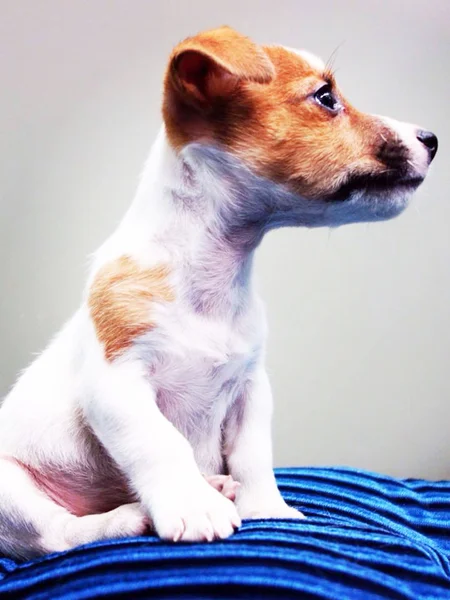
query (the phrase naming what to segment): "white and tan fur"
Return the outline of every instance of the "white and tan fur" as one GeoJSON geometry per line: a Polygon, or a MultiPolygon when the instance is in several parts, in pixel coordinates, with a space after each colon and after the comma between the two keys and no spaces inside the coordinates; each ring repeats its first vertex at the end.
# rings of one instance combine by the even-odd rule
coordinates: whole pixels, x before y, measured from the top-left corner
{"type": "Polygon", "coordinates": [[[432,157],[413,127],[358,113],[342,99],[344,109],[332,119],[311,95],[325,76],[317,58],[278,47],[261,48],[227,27],[188,39],[176,48],[170,60],[165,84],[164,125],[151,151],[135,199],[119,227],[95,255],[81,307],[34,363],[22,374],[0,409],[0,552],[25,558],[105,538],[138,535],[153,527],[161,538],[177,541],[211,540],[230,536],[243,518],[299,518],[303,515],[286,504],[277,489],[272,468],[271,424],[272,395],[264,363],[266,328],[263,306],[251,283],[253,252],[267,230],[284,225],[334,226],[350,222],[391,218],[402,211],[419,180],[423,180],[432,157]],[[393,170],[396,178],[372,190],[366,181],[360,190],[344,188],[350,177],[393,170]],[[398,165],[390,168],[380,159],[380,146],[387,138],[398,165]],[[279,112],[282,88],[289,96],[283,112],[279,112]],[[293,83],[302,88],[297,107],[293,83]],[[216,127],[219,103],[223,128],[216,127]],[[309,140],[297,153],[294,145],[309,140]],[[346,189],[346,198],[334,198],[346,189]]]}

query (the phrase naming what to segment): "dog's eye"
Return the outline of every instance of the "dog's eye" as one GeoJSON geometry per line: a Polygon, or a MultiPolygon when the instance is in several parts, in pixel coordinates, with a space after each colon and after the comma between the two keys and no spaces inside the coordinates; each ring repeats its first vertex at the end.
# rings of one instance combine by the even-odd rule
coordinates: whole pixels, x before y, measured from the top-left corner
{"type": "Polygon", "coordinates": [[[323,85],[314,95],[315,100],[322,106],[328,110],[335,113],[339,111],[342,107],[339,101],[333,92],[331,86],[328,84],[323,85]]]}

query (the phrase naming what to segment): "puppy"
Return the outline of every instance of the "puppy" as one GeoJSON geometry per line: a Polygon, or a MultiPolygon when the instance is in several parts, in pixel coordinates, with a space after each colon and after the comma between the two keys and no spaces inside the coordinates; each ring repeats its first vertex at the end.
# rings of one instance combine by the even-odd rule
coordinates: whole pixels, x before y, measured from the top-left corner
{"type": "Polygon", "coordinates": [[[415,126],[359,112],[343,96],[329,70],[313,55],[279,46],[260,46],[225,26],[185,40],[173,50],[165,76],[163,106],[164,125],[152,149],[132,205],[117,229],[95,255],[81,307],[47,348],[21,376],[0,409],[0,552],[22,558],[63,550],[95,540],[141,534],[151,527],[163,540],[198,541],[229,537],[245,518],[302,518],[281,498],[273,475],[271,440],[272,393],[264,364],[265,322],[263,306],[252,285],[253,253],[267,230],[285,226],[319,227],[388,219],[399,214],[425,176],[438,147],[436,136],[415,126]]]}

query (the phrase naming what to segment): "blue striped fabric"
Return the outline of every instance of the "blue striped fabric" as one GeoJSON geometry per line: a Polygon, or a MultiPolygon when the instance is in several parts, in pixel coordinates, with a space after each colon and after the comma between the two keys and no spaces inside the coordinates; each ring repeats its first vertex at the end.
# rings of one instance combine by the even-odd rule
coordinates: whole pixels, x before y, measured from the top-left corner
{"type": "Polygon", "coordinates": [[[245,522],[240,531],[228,540],[209,544],[169,544],[152,537],[98,543],[20,565],[7,558],[0,558],[0,598],[49,599],[134,598],[195,599],[211,598],[334,599],[450,599],[450,482],[430,482],[422,480],[399,480],[363,471],[344,468],[277,469],[279,487],[288,502],[304,511],[308,518],[304,521],[261,521],[245,522]]]}

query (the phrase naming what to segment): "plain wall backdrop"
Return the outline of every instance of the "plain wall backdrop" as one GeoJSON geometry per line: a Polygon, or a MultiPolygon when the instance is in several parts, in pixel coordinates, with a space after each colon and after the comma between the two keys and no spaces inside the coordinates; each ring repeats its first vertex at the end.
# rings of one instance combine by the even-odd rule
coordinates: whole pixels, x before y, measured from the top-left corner
{"type": "Polygon", "coordinates": [[[183,38],[204,29],[227,23],[262,43],[277,43],[309,50],[327,59],[339,45],[334,61],[338,81],[345,95],[360,109],[419,124],[437,133],[441,145],[429,176],[408,211],[395,220],[380,224],[347,226],[334,231],[291,229],[270,233],[258,251],[256,274],[268,311],[270,331],[268,361],[275,397],[274,447],[277,465],[347,464],[401,476],[450,477],[450,199],[450,120],[447,109],[450,96],[450,0],[275,0],[226,0],[0,0],[0,344],[0,395],[5,394],[15,378],[78,306],[87,270],[87,256],[111,233],[132,199],[139,173],[159,126],[162,77],[170,48],[183,38]]]}

